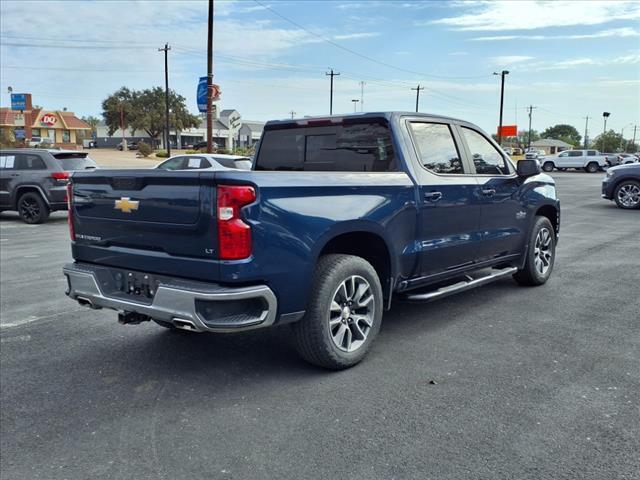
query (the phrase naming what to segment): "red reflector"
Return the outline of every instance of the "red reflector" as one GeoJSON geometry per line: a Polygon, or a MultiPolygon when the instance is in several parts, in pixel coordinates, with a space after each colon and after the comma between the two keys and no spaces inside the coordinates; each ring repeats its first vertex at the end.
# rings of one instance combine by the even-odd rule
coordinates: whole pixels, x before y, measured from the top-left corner
{"type": "Polygon", "coordinates": [[[219,255],[220,259],[229,260],[245,259],[252,254],[252,244],[251,227],[242,220],[240,213],[242,207],[254,202],[256,198],[255,189],[250,186],[217,186],[217,212],[219,255]]]}
{"type": "Polygon", "coordinates": [[[68,209],[68,224],[71,241],[75,241],[75,235],[73,219],[73,189],[73,184],[69,183],[66,188],[67,203],[68,209]]]}
{"type": "Polygon", "coordinates": [[[51,175],[52,178],[56,180],[68,180],[70,175],[69,172],[53,172],[51,175]]]}

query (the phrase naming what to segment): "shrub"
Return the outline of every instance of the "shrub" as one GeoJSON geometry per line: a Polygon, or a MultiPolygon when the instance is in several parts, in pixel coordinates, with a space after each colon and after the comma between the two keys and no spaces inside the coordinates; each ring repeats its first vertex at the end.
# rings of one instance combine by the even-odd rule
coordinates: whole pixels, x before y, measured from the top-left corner
{"type": "Polygon", "coordinates": [[[148,157],[153,151],[152,147],[148,144],[142,141],[141,140],[138,144],[138,150],[140,154],[144,157],[148,157]]]}
{"type": "Polygon", "coordinates": [[[196,150],[190,149],[185,151],[186,154],[193,154],[202,153],[198,150],[196,150]]]}
{"type": "Polygon", "coordinates": [[[169,155],[168,155],[167,151],[162,150],[160,151],[156,151],[155,156],[158,158],[168,158],[169,155]]]}

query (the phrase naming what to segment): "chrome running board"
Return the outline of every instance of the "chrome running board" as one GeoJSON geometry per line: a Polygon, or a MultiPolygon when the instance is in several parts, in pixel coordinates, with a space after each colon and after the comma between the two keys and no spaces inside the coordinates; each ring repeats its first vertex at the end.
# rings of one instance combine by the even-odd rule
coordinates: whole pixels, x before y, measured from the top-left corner
{"type": "Polygon", "coordinates": [[[424,293],[410,294],[406,295],[405,299],[409,301],[423,302],[427,302],[448,296],[453,294],[474,288],[487,284],[504,277],[512,275],[517,272],[517,267],[510,267],[496,270],[489,274],[478,278],[473,278],[467,275],[468,280],[445,286],[435,290],[424,293]]]}

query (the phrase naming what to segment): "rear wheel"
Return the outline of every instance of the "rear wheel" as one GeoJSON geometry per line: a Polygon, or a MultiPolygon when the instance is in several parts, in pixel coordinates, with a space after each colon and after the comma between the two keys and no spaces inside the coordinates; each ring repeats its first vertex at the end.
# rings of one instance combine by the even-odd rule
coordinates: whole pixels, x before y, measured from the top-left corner
{"type": "Polygon", "coordinates": [[[348,368],[360,362],[368,352],[380,328],[382,317],[383,302],[380,281],[373,267],[365,260],[356,256],[331,254],[320,258],[313,280],[312,295],[304,318],[293,325],[294,335],[297,350],[304,359],[313,364],[323,367],[336,370],[348,368]]]}
{"type": "Polygon", "coordinates": [[[514,274],[514,279],[519,283],[523,285],[536,286],[544,284],[550,276],[553,268],[555,257],[555,235],[553,227],[548,218],[541,216],[537,216],[530,235],[524,267],[514,274]]]}
{"type": "Polygon", "coordinates": [[[599,171],[599,167],[598,163],[594,162],[590,162],[585,168],[585,171],[589,173],[596,173],[599,171]]]}
{"type": "Polygon", "coordinates": [[[549,172],[553,171],[554,167],[554,163],[549,161],[546,162],[545,161],[542,167],[543,171],[548,172],[549,172]]]}
{"type": "Polygon", "coordinates": [[[18,212],[23,221],[29,224],[38,224],[42,223],[48,219],[50,212],[48,207],[40,195],[34,192],[28,192],[21,196],[18,201],[18,212]]]}
{"type": "Polygon", "coordinates": [[[625,209],[640,209],[640,182],[633,180],[628,180],[620,183],[616,188],[614,192],[614,199],[618,207],[625,209]]]}

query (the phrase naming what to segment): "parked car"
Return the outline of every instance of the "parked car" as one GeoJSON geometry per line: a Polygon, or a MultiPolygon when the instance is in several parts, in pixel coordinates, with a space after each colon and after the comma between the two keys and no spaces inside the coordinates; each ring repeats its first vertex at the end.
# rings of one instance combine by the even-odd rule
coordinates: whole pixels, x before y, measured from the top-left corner
{"type": "MultiPolygon", "coordinates": [[[[138,141],[127,141],[127,150],[137,150],[138,148],[138,141]]],[[[122,151],[123,151],[123,147],[122,143],[121,143],[116,146],[117,150],[122,151]]]]}
{"type": "Polygon", "coordinates": [[[507,155],[512,156],[513,154],[514,149],[511,147],[503,147],[503,150],[507,155]]]}
{"type": "Polygon", "coordinates": [[[58,150],[30,149],[0,150],[0,211],[12,210],[18,212],[23,221],[30,224],[37,224],[46,221],[52,211],[67,209],[67,184],[71,172],[79,170],[94,169],[98,166],[85,152],[58,150]]]}
{"type": "Polygon", "coordinates": [[[251,157],[219,154],[190,154],[188,155],[178,155],[170,158],[157,165],[155,168],[163,170],[216,170],[233,169],[250,170],[252,165],[252,161],[251,157]]]}
{"type": "Polygon", "coordinates": [[[537,159],[547,154],[545,151],[540,149],[528,148],[525,152],[525,159],[537,159]]]}
{"type": "Polygon", "coordinates": [[[622,164],[628,164],[640,162],[640,157],[636,154],[622,153],[618,155],[622,158],[621,159],[622,164]]]}
{"type": "MultiPolygon", "coordinates": [[[[199,141],[194,144],[192,148],[195,150],[206,150],[207,146],[207,141],[199,141]]],[[[212,143],[212,148],[218,148],[218,144],[215,142],[212,143]]]]}
{"type": "Polygon", "coordinates": [[[607,167],[605,156],[596,150],[566,150],[555,156],[546,156],[539,159],[545,172],[550,172],[555,169],[562,170],[567,168],[582,169],[590,173],[595,173],[607,167]]]}
{"type": "MultiPolygon", "coordinates": [[[[519,283],[534,286],[546,283],[553,269],[560,218],[560,207],[553,178],[541,172],[538,160],[520,160],[516,168],[490,136],[471,123],[440,116],[391,112],[267,122],[252,171],[222,170],[213,175],[200,171],[119,170],[75,173],[72,179],[70,229],[74,262],[63,267],[68,280],[67,296],[85,306],[118,310],[121,324],[134,324],[151,320],[164,327],[199,332],[233,332],[290,323],[298,353],[311,363],[335,370],[354,366],[367,354],[380,328],[383,311],[391,307],[394,296],[422,303],[511,276],[519,283]]],[[[499,302],[493,294],[478,301],[499,302]]]]}
{"type": "Polygon", "coordinates": [[[83,148],[91,149],[92,148],[98,148],[97,143],[97,141],[93,139],[84,139],[83,142],[83,148]]]}
{"type": "Polygon", "coordinates": [[[612,167],[608,169],[602,184],[602,197],[616,202],[617,206],[624,209],[640,209],[640,164],[634,163],[612,167]]]}
{"type": "Polygon", "coordinates": [[[622,158],[620,154],[614,153],[603,153],[601,154],[605,157],[605,161],[607,165],[608,166],[616,166],[622,164],[622,158]]]}

